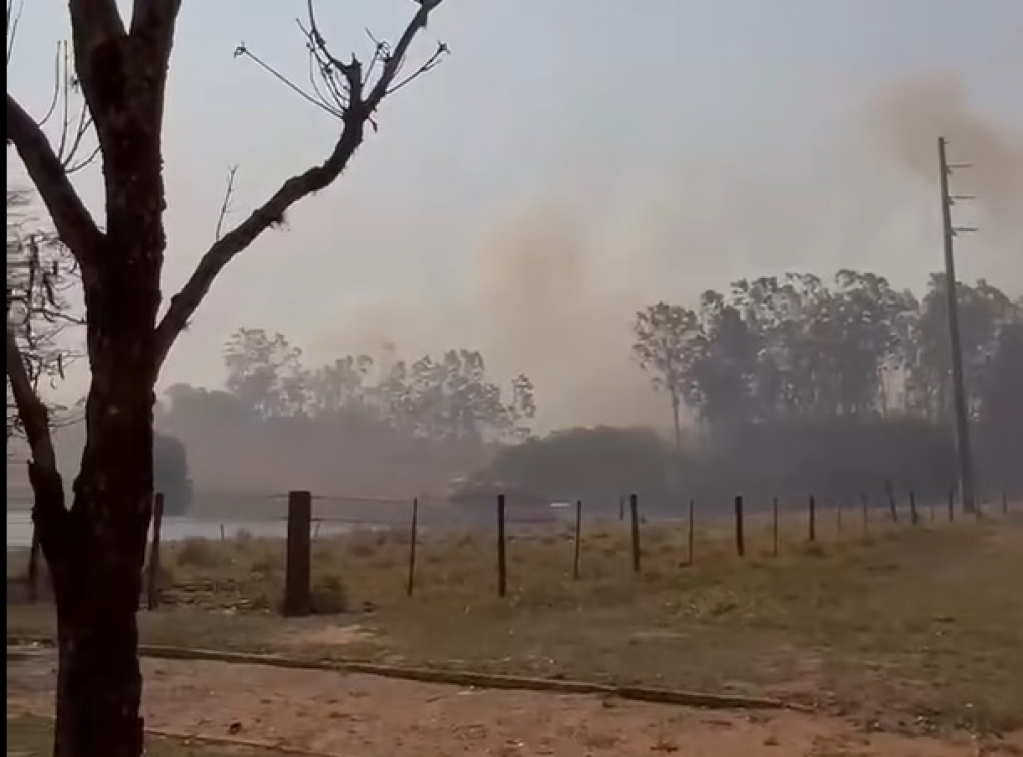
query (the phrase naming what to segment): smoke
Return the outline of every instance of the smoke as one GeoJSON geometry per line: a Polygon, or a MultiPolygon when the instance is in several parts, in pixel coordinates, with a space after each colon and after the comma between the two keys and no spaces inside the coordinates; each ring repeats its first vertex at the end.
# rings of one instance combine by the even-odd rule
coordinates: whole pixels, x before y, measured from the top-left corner
{"type": "Polygon", "coordinates": [[[631,357],[632,317],[647,301],[649,288],[636,281],[635,268],[642,268],[640,249],[629,246],[634,255],[617,258],[614,246],[601,242],[600,234],[584,234],[588,224],[557,201],[537,202],[494,224],[473,246],[464,271],[454,277],[455,295],[442,302],[404,298],[350,304],[331,321],[338,325],[313,341],[317,357],[353,352],[369,354],[384,364],[395,356],[408,359],[454,347],[480,349],[492,376],[505,381],[523,372],[534,382],[540,405],[540,429],[597,423],[658,423],[663,416],[662,399],[652,392],[648,379],[631,357]]]}
{"type": "Polygon", "coordinates": [[[581,232],[582,225],[566,211],[539,204],[500,226],[482,243],[471,263],[469,295],[465,317],[476,320],[479,342],[497,373],[524,372],[534,380],[539,398],[553,410],[542,419],[550,426],[600,422],[611,423],[657,422],[661,400],[653,395],[647,379],[630,357],[632,316],[645,303],[642,288],[630,288],[622,265],[581,232]]]}
{"type": "Polygon", "coordinates": [[[493,376],[505,380],[524,372],[536,383],[541,430],[569,425],[665,423],[667,405],[631,357],[631,325],[636,311],[661,297],[693,307],[704,287],[726,288],[733,279],[808,269],[827,277],[840,267],[867,268],[920,291],[927,273],[940,267],[936,145],[939,134],[950,140],[950,160],[974,165],[955,177],[956,193],[978,195],[978,203],[956,205],[957,224],[981,226],[981,232],[964,244],[964,276],[982,272],[1012,293],[1023,283],[1023,133],[994,119],[971,103],[964,84],[952,74],[932,74],[905,79],[845,101],[852,118],[827,142],[806,142],[794,137],[774,141],[765,153],[763,144],[717,145],[714,152],[699,149],[612,169],[590,166],[598,174],[575,178],[563,192],[550,191],[493,220],[472,244],[465,265],[449,277],[450,295],[439,301],[403,292],[401,298],[347,305],[317,342],[320,355],[356,351],[412,357],[458,345],[482,350],[493,376]]]}
{"type": "Polygon", "coordinates": [[[976,195],[975,208],[961,203],[956,208],[957,222],[976,220],[989,245],[1006,260],[1018,264],[1014,269],[1018,282],[1023,276],[1023,130],[997,121],[974,105],[962,80],[953,73],[934,73],[900,81],[880,93],[873,107],[871,123],[882,151],[919,178],[937,187],[937,137],[944,136],[948,141],[949,163],[969,163],[970,169],[953,172],[953,194],[976,195]]]}

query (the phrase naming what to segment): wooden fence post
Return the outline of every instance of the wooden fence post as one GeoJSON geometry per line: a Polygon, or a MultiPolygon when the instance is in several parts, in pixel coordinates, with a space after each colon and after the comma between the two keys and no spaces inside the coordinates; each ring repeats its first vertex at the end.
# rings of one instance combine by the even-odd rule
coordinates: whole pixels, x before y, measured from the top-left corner
{"type": "Polygon", "coordinates": [[[688,516],[688,564],[693,565],[695,556],[694,552],[695,540],[695,501],[692,497],[689,501],[688,516]]]}
{"type": "Polygon", "coordinates": [[[778,498],[774,497],[772,501],[772,557],[778,557],[779,539],[779,507],[778,498]]]}
{"type": "Polygon", "coordinates": [[[282,611],[284,615],[291,617],[308,615],[311,610],[311,493],[307,491],[290,491],[288,495],[288,505],[284,595],[282,611]]]}
{"type": "Polygon", "coordinates": [[[910,488],[909,495],[909,500],[911,519],[911,525],[918,525],[919,520],[916,503],[915,492],[910,488]]]}
{"type": "Polygon", "coordinates": [[[896,503],[894,494],[894,490],[890,479],[885,479],[885,488],[888,499],[891,519],[893,523],[898,524],[898,516],[896,503]]]}
{"type": "Polygon", "coordinates": [[[866,494],[862,494],[861,497],[862,521],[863,538],[865,540],[869,539],[869,502],[866,494]]]}
{"type": "Polygon", "coordinates": [[[1004,515],[1008,515],[1008,500],[1006,491],[1002,490],[1001,494],[1002,514],[1004,515]]]}
{"type": "Polygon", "coordinates": [[[734,500],[735,518],[735,540],[737,555],[741,558],[745,557],[744,518],[743,499],[742,495],[736,495],[734,500]]]}
{"type": "Polygon", "coordinates": [[[147,606],[150,611],[157,609],[159,602],[159,589],[158,584],[160,557],[160,545],[163,515],[164,511],[164,493],[158,491],[154,496],[152,512],[152,522],[153,530],[150,550],[147,583],[147,606]]]}
{"type": "Polygon", "coordinates": [[[629,504],[631,524],[632,559],[634,572],[640,572],[641,568],[641,560],[640,529],[638,509],[638,496],[632,493],[629,497],[629,504]]]}
{"type": "Polygon", "coordinates": [[[506,511],[506,502],[504,494],[499,494],[497,498],[497,535],[498,579],[498,597],[506,597],[507,585],[506,542],[506,529],[505,525],[506,511]]]}
{"type": "Polygon", "coordinates": [[[624,521],[625,505],[625,497],[620,495],[619,500],[618,518],[619,522],[624,521]]]}
{"type": "Polygon", "coordinates": [[[955,487],[950,485],[948,493],[948,522],[954,522],[955,516],[954,514],[955,510],[955,487]]]}
{"type": "Polygon", "coordinates": [[[815,542],[816,538],[816,507],[815,498],[812,494],[809,499],[808,510],[809,508],[808,539],[811,542],[815,542]]]}
{"type": "Polygon", "coordinates": [[[843,505],[840,497],[836,502],[836,539],[840,540],[842,535],[843,525],[843,505]]]}
{"type": "Polygon", "coordinates": [[[407,586],[407,596],[411,597],[414,589],[417,540],[418,512],[418,498],[413,498],[410,530],[409,568],[408,569],[407,586]]]}
{"type": "Polygon", "coordinates": [[[35,603],[38,599],[38,570],[40,547],[40,540],[38,527],[35,524],[33,516],[32,523],[32,530],[30,547],[27,570],[28,600],[31,603],[35,603]]]}
{"type": "Polygon", "coordinates": [[[581,499],[576,501],[575,516],[574,543],[573,572],[573,579],[578,580],[580,576],[581,531],[582,503],[581,499]]]}

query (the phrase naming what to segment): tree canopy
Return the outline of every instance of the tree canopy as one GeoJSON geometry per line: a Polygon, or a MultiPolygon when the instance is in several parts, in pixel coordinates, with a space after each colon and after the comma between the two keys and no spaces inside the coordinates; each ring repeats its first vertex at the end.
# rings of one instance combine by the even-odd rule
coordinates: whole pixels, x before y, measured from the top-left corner
{"type": "MultiPolygon", "coordinates": [[[[241,328],[229,338],[224,347],[227,390],[248,415],[266,421],[293,418],[348,421],[349,425],[376,424],[404,435],[444,442],[486,442],[519,440],[528,437],[536,409],[532,381],[521,373],[503,388],[488,375],[484,357],[478,350],[450,349],[436,356],[426,355],[408,361],[392,351],[376,357],[367,354],[341,356],[324,365],[307,367],[302,352],[280,333],[270,335],[262,329],[241,328]]],[[[179,387],[170,393],[181,395],[185,390],[179,387]]]]}
{"type": "MultiPolygon", "coordinates": [[[[809,273],[735,281],[728,292],[706,291],[697,310],[661,303],[637,314],[637,350],[660,352],[652,368],[662,385],[666,375],[706,426],[787,417],[874,417],[902,414],[940,422],[950,417],[949,349],[944,276],[933,274],[924,298],[918,300],[911,292],[894,290],[885,278],[872,273],[840,270],[829,284],[809,273]],[[647,335],[652,313],[672,314],[662,319],[660,330],[668,334],[653,342],[647,335]]],[[[984,394],[1003,331],[1023,321],[1023,307],[983,279],[974,285],[958,284],[964,353],[973,417],[979,419],[984,404],[994,400],[984,394]]]]}

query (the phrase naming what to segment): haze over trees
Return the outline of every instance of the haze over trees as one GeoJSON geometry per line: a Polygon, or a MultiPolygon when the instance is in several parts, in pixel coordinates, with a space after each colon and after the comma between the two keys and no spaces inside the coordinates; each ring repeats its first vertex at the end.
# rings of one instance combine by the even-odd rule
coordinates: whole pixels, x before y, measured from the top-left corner
{"type": "MultiPolygon", "coordinates": [[[[925,496],[944,497],[956,479],[944,276],[932,275],[923,298],[893,288],[883,276],[841,269],[829,283],[809,273],[735,281],[727,292],[706,291],[695,309],[660,301],[636,314],[634,352],[675,418],[680,403],[697,418],[697,431],[675,461],[639,430],[596,428],[560,432],[499,454],[489,470],[519,486],[543,486],[561,499],[582,496],[610,499],[626,491],[645,489],[656,506],[681,506],[668,500],[680,493],[723,502],[737,491],[805,497],[808,493],[849,498],[879,492],[886,477],[925,496]],[[585,459],[601,470],[600,479],[617,481],[617,490],[600,492],[591,487],[585,459]],[[670,471],[681,472],[679,487],[669,487],[670,471]]],[[[1019,462],[1023,459],[1023,301],[1014,301],[988,281],[959,284],[964,357],[977,465],[986,492],[1023,491],[1019,462]]]]}
{"type": "Polygon", "coordinates": [[[459,348],[408,360],[391,348],[378,355],[342,355],[315,366],[284,335],[244,328],[234,333],[224,345],[225,383],[221,390],[176,383],[167,389],[157,416],[157,428],[188,443],[201,509],[251,496],[264,497],[296,486],[343,497],[401,498],[438,496],[452,480],[483,464],[495,446],[529,437],[536,408],[532,384],[524,375],[500,382],[490,376],[482,353],[459,348]]]}
{"type": "MultiPolygon", "coordinates": [[[[791,417],[805,418],[911,416],[933,421],[946,421],[951,415],[950,365],[944,276],[932,275],[925,296],[919,301],[911,292],[894,290],[882,276],[842,269],[829,285],[810,273],[734,281],[729,292],[705,291],[696,310],[662,303],[636,315],[637,350],[668,352],[659,362],[677,365],[672,380],[705,427],[723,427],[731,423],[791,417]],[[671,313],[651,328],[651,312],[671,313]]],[[[1023,321],[1023,306],[984,280],[973,286],[959,283],[964,359],[975,421],[993,399],[984,393],[992,371],[1005,363],[994,360],[1000,349],[1012,350],[1012,333],[1023,321]]],[[[652,367],[654,381],[662,382],[663,369],[652,367]]]]}
{"type": "MultiPolygon", "coordinates": [[[[264,232],[281,225],[291,206],[336,181],[363,142],[386,96],[434,65],[447,49],[440,45],[421,67],[404,69],[413,41],[441,0],[421,0],[396,43],[376,42],[368,61],[332,52],[316,26],[311,2],[303,28],[315,90],[305,98],[336,123],[336,140],[320,163],[298,171],[234,228],[222,229],[180,291],[164,303],[161,280],[166,245],[163,137],[166,88],[181,0],[134,0],[127,19],[116,0],[70,0],[71,53],[63,93],[82,97],[79,126],[66,119],[56,149],[42,127],[8,91],[6,132],[51,218],[55,232],[80,269],[85,306],[86,350],[91,378],[85,405],[86,442],[70,508],[54,454],[49,414],[32,383],[9,310],[7,380],[31,453],[29,476],[34,494],[33,518],[52,580],[57,607],[59,659],[54,753],[62,757],[138,757],[143,753],[144,727],[139,712],[142,684],[137,652],[138,631],[136,617],[153,491],[154,390],[161,368],[175,342],[227,264],[264,232]],[[104,217],[98,222],[68,177],[77,164],[71,157],[86,135],[94,133],[102,166],[104,217]]],[[[18,10],[8,4],[8,60],[12,53],[18,10]]],[[[242,46],[236,53],[255,58],[242,46]]]]}
{"type": "MultiPolygon", "coordinates": [[[[674,498],[697,495],[726,501],[738,489],[802,497],[811,491],[823,497],[881,494],[886,477],[920,495],[944,498],[954,481],[955,460],[949,390],[947,339],[942,276],[931,277],[923,297],[894,289],[877,274],[842,271],[829,281],[803,274],[738,282],[726,292],[706,292],[696,308],[660,302],[637,314],[637,331],[652,340],[633,353],[656,377],[652,390],[665,394],[665,411],[674,409],[665,382],[673,382],[682,416],[695,418],[695,426],[680,424],[673,436],[674,464],[654,431],[629,428],[564,429],[537,439],[530,430],[537,403],[527,376],[501,386],[487,374],[483,356],[463,351],[408,362],[392,351],[377,356],[347,355],[315,367],[283,336],[242,328],[225,344],[226,392],[179,385],[169,389],[160,427],[197,445],[217,433],[216,450],[195,456],[204,479],[226,469],[235,478],[245,471],[225,465],[224,439],[238,440],[240,467],[257,457],[273,481],[289,480],[323,491],[402,497],[436,495],[445,481],[470,473],[559,499],[605,499],[610,506],[621,492],[642,491],[648,503],[666,495],[670,470],[675,472],[674,498]]],[[[976,455],[987,493],[1023,487],[1016,472],[1021,453],[1018,389],[1022,384],[1020,306],[991,283],[960,284],[976,455]]]]}
{"type": "MultiPolygon", "coordinates": [[[[505,391],[487,375],[483,354],[476,350],[450,349],[437,356],[425,355],[409,362],[393,352],[377,358],[367,355],[343,355],[328,364],[311,368],[304,365],[301,350],[291,345],[285,336],[258,329],[241,328],[230,337],[224,348],[227,390],[249,414],[266,421],[285,418],[344,419],[354,424],[380,424],[402,434],[443,442],[481,442],[510,441],[526,437],[536,409],[532,383],[526,375],[515,376],[505,391]]],[[[171,393],[181,394],[181,387],[171,393]]]]}

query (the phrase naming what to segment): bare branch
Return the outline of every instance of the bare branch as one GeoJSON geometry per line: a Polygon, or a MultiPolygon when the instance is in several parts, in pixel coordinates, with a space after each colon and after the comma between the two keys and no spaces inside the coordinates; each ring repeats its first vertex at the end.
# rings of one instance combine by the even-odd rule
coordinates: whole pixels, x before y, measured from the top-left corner
{"type": "Polygon", "coordinates": [[[148,46],[158,48],[160,57],[159,64],[165,67],[169,59],[175,28],[175,22],[181,6],[181,0],[134,0],[130,28],[130,33],[133,38],[144,40],[148,46]]]}
{"type": "Polygon", "coordinates": [[[6,58],[8,67],[12,57],[17,35],[17,30],[20,23],[21,17],[24,7],[23,1],[13,0],[8,0],[6,10],[6,27],[7,33],[6,40],[7,44],[6,51],[6,58]]]}
{"type": "Polygon", "coordinates": [[[392,54],[385,59],[381,75],[373,87],[369,96],[366,101],[367,110],[372,113],[389,93],[392,85],[404,62],[410,47],[416,35],[421,29],[425,29],[431,12],[441,4],[442,0],[419,0],[420,7],[412,21],[408,26],[396,45],[392,54]]]}
{"type": "Polygon", "coordinates": [[[41,129],[13,97],[7,94],[7,139],[14,145],[51,216],[60,239],[71,251],[80,265],[85,265],[93,256],[103,241],[103,236],[78,194],[70,182],[62,162],[54,152],[41,129]]]}
{"type": "Polygon", "coordinates": [[[37,122],[40,128],[45,126],[56,110],[59,103],[61,71],[61,43],[58,43],[57,49],[54,60],[54,85],[52,89],[51,100],[44,114],[37,122]]]}
{"type": "Polygon", "coordinates": [[[190,278],[178,294],[172,297],[167,311],[156,330],[157,352],[156,367],[160,367],[174,341],[185,326],[209,290],[220,271],[239,253],[245,249],[269,227],[282,224],[287,210],[301,199],[326,187],[339,176],[362,141],[364,121],[351,117],[346,123],[341,135],[331,154],[325,162],[287,180],[270,199],[252,213],[247,219],[220,238],[205,254],[190,278]]]}
{"type": "Polygon", "coordinates": [[[181,0],[133,0],[131,24],[131,33],[134,34],[141,29],[145,29],[154,25],[165,26],[174,20],[180,9],[181,0]]]}
{"type": "Polygon", "coordinates": [[[97,47],[113,39],[125,37],[126,31],[115,0],[70,0],[69,5],[75,49],[78,62],[82,60],[82,56],[91,56],[97,47]]]}
{"type": "Polygon", "coordinates": [[[449,48],[445,43],[439,42],[435,51],[416,71],[397,83],[393,85],[387,90],[387,95],[392,94],[408,84],[415,79],[436,67],[444,56],[449,52],[449,48]]]}
{"type": "MultiPolygon", "coordinates": [[[[374,111],[391,90],[416,34],[425,27],[430,14],[443,0],[420,0],[420,5],[392,52],[377,42],[380,74],[365,98],[362,63],[353,56],[347,64],[329,52],[316,24],[311,0],[309,0],[309,22],[305,30],[310,53],[334,102],[310,95],[257,59],[260,64],[308,100],[338,117],[342,123],[342,130],[330,154],[324,162],[286,180],[275,194],[240,224],[214,242],[182,289],[171,300],[167,311],[156,329],[157,354],[156,365],[158,370],[180,332],[184,329],[223,268],[237,255],[268,229],[283,223],[286,212],[298,201],[329,186],[340,176],[363,141],[366,123],[370,122],[374,111]]],[[[442,45],[426,65],[431,68],[446,50],[442,45]]],[[[243,45],[237,53],[252,56],[243,45]]]]}
{"type": "Polygon", "coordinates": [[[56,154],[65,171],[69,175],[89,165],[99,153],[99,144],[83,158],[77,159],[78,153],[82,147],[84,138],[92,126],[92,119],[85,102],[79,99],[76,116],[72,116],[72,102],[78,89],[77,80],[73,70],[70,51],[65,41],[58,44],[53,98],[46,116],[38,123],[41,128],[57,109],[59,103],[61,113],[60,134],[56,154]]]}
{"type": "Polygon", "coordinates": [[[234,53],[234,57],[248,57],[269,73],[295,92],[304,99],[311,104],[322,109],[338,119],[344,115],[339,111],[330,107],[320,99],[307,93],[269,65],[260,58],[254,54],[242,43],[236,49],[234,53]]]}
{"type": "Polygon", "coordinates": [[[219,213],[215,231],[215,241],[220,240],[223,235],[223,228],[227,215],[230,210],[230,204],[234,190],[234,186],[238,165],[229,167],[228,178],[224,198],[219,213]]]}
{"type": "Polygon", "coordinates": [[[49,416],[45,405],[39,398],[33,387],[13,329],[8,324],[7,335],[7,376],[21,422],[35,462],[42,469],[56,471],[56,459],[49,428],[49,416]]]}
{"type": "Polygon", "coordinates": [[[79,18],[87,17],[89,24],[99,32],[109,37],[125,34],[125,28],[118,9],[116,0],[69,0],[69,6],[72,16],[79,18]]]}
{"type": "MultiPolygon", "coordinates": [[[[181,0],[134,0],[129,37],[116,0],[69,0],[75,68],[82,91],[96,125],[99,138],[111,152],[106,155],[107,160],[116,160],[119,142],[118,136],[107,134],[106,117],[117,110],[117,100],[134,89],[128,81],[145,75],[145,85],[153,103],[162,108],[168,62],[181,0]]],[[[124,128],[124,124],[111,124],[118,133],[124,128]]]]}

